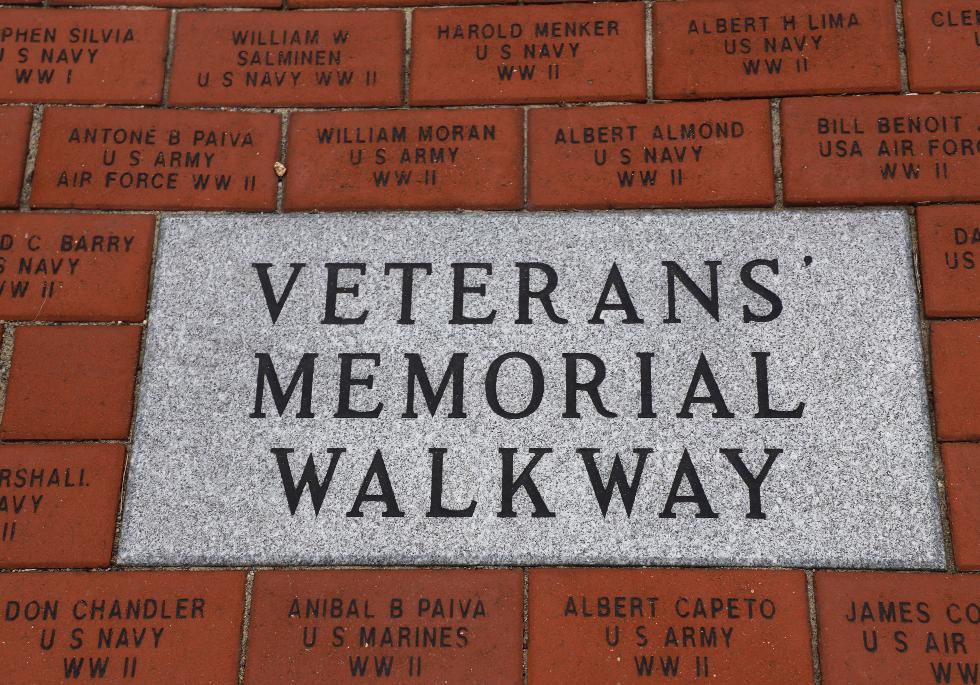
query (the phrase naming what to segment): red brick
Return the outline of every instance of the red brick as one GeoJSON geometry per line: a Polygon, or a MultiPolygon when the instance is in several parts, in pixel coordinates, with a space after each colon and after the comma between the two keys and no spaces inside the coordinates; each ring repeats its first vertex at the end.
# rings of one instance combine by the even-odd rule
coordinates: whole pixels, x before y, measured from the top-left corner
{"type": "Polygon", "coordinates": [[[901,88],[894,0],[761,0],[747,4],[742,0],[692,0],[681,2],[653,2],[653,72],[655,97],[664,98],[741,97],[856,92],[898,92],[901,88]],[[835,28],[826,26],[826,16],[843,16],[843,25],[835,28]],[[779,73],[768,73],[766,63],[780,66],[779,73]],[[748,71],[754,64],[759,73],[748,71]]]}
{"type": "Polygon", "coordinates": [[[880,685],[886,683],[904,684],[945,682],[935,677],[933,667],[951,665],[954,676],[958,678],[957,663],[968,662],[972,668],[980,634],[980,606],[977,602],[980,580],[978,576],[916,573],[818,572],[815,578],[819,650],[823,685],[880,685]],[[963,639],[967,651],[953,652],[953,641],[963,639]]]}
{"type": "Polygon", "coordinates": [[[134,326],[57,326],[19,327],[14,334],[14,348],[0,433],[1,439],[125,439],[129,433],[135,376],[139,354],[141,328],[134,326]]]}
{"type": "Polygon", "coordinates": [[[26,568],[106,566],[110,564],[126,447],[118,444],[26,445],[9,445],[0,446],[0,546],[0,566],[26,568]]]}
{"type": "Polygon", "coordinates": [[[290,121],[288,165],[284,203],[287,209],[456,208],[519,208],[523,201],[523,114],[519,110],[481,109],[477,110],[401,110],[294,114],[290,121]],[[411,174],[408,184],[398,185],[398,174],[411,174]],[[393,143],[391,138],[404,134],[404,141],[393,143]],[[416,161],[417,153],[426,155],[421,164],[416,161]],[[321,142],[328,134],[334,137],[331,142],[321,142]],[[386,174],[387,184],[379,184],[386,174]]]}
{"type": "Polygon", "coordinates": [[[153,104],[161,102],[169,28],[169,13],[162,11],[104,11],[59,9],[0,9],[0,22],[6,30],[37,32],[37,39],[30,42],[19,42],[12,36],[0,44],[9,53],[0,70],[0,102],[21,102],[153,104]],[[40,71],[51,77],[49,82],[39,83],[40,71]],[[18,76],[27,73],[25,84],[18,81],[18,76]]]}
{"type": "Polygon", "coordinates": [[[653,663],[653,680],[664,674],[669,659],[677,666],[677,675],[667,678],[673,683],[698,683],[708,680],[719,685],[768,685],[804,685],[813,681],[805,575],[798,571],[675,569],[551,569],[531,568],[528,593],[529,634],[528,657],[529,682],[537,684],[649,683],[652,676],[639,674],[644,658],[653,663]],[[693,629],[694,641],[715,636],[715,646],[692,646],[684,631],[693,629]]]}
{"type": "Polygon", "coordinates": [[[193,12],[178,14],[175,51],[171,74],[169,101],[171,105],[286,105],[311,106],[401,105],[404,64],[404,14],[400,12],[193,12]],[[276,67],[279,53],[293,54],[314,52],[319,65],[276,67]],[[317,38],[313,45],[305,42],[308,32],[316,32],[317,38]],[[249,36],[245,44],[236,43],[235,34],[249,36]],[[319,77],[331,79],[328,85],[319,85],[319,77]],[[339,83],[338,78],[353,78],[349,83],[339,83]],[[290,41],[298,36],[301,43],[294,44],[290,41]],[[279,86],[274,79],[285,79],[279,86]]]}
{"type": "Polygon", "coordinates": [[[0,601],[5,611],[0,617],[0,663],[4,664],[4,685],[91,681],[112,685],[170,685],[174,683],[235,683],[237,678],[244,597],[244,572],[141,571],[135,572],[11,573],[0,575],[0,601]],[[81,665],[82,678],[67,678],[64,673],[72,664],[81,665]],[[105,676],[89,676],[99,662],[105,670],[105,676]]]}
{"type": "Polygon", "coordinates": [[[538,208],[580,207],[584,208],[631,207],[692,207],[773,205],[774,199],[773,158],[769,106],[767,101],[689,103],[548,109],[534,109],[529,112],[528,142],[529,205],[538,208]],[[681,139],[681,126],[694,125],[708,135],[689,140],[681,139]],[[645,162],[648,152],[659,161],[645,162]],[[718,132],[727,128],[727,135],[718,132]]]}
{"type": "Polygon", "coordinates": [[[980,443],[945,443],[941,446],[944,463],[946,490],[954,554],[957,565],[960,569],[973,570],[980,570],[980,443]]]}
{"type": "Polygon", "coordinates": [[[414,682],[410,667],[426,683],[472,683],[509,685],[522,682],[522,573],[518,570],[333,570],[329,571],[258,571],[254,582],[245,683],[257,685],[271,683],[351,682],[351,660],[363,659],[374,665],[374,659],[392,658],[391,677],[376,677],[374,673],[356,680],[367,682],[414,682]],[[378,644],[368,645],[361,631],[374,631],[378,644]],[[330,613],[334,601],[343,607],[343,617],[333,617],[330,613]],[[318,617],[309,616],[310,601],[321,612],[318,617]],[[408,644],[401,643],[401,631],[408,631],[408,644]],[[428,631],[430,642],[424,643],[420,631],[428,631]]]}
{"type": "Polygon", "coordinates": [[[284,0],[49,0],[50,5],[56,6],[60,5],[117,6],[149,6],[175,8],[198,8],[202,7],[225,8],[281,8],[284,0]]]}
{"type": "Polygon", "coordinates": [[[980,142],[977,137],[980,126],[980,94],[787,99],[782,102],[783,166],[784,191],[787,204],[847,204],[904,203],[922,201],[967,201],[980,199],[980,142]],[[885,178],[886,165],[895,165],[895,178],[885,178]],[[941,130],[934,133],[924,132],[934,124],[941,130]],[[910,127],[922,126],[922,132],[911,132],[910,127]]]}
{"type": "MultiPolygon", "coordinates": [[[[420,7],[445,4],[445,0],[290,0],[289,5],[290,9],[297,8],[332,7],[345,8],[378,7],[420,7]]],[[[453,0],[453,5],[478,5],[487,4],[486,0],[453,0]]],[[[493,4],[516,4],[518,0],[495,0],[493,4]]]]}
{"type": "Polygon", "coordinates": [[[919,241],[919,256],[922,275],[925,312],[930,317],[965,317],[980,316],[980,205],[921,206],[917,210],[917,221],[919,241]]]}
{"type": "Polygon", "coordinates": [[[141,321],[145,318],[148,278],[152,255],[155,218],[149,215],[138,216],[18,213],[0,215],[0,265],[7,280],[0,283],[0,318],[10,320],[51,321],[141,321]],[[14,295],[13,284],[25,289],[14,295]]]}
{"type": "Polygon", "coordinates": [[[903,0],[903,9],[910,88],[919,91],[964,90],[980,90],[980,7],[968,0],[903,0]]]}
{"type": "Polygon", "coordinates": [[[273,167],[279,156],[281,120],[276,114],[211,111],[89,108],[46,108],[33,182],[32,207],[69,208],[147,209],[273,210],[278,180],[273,167]],[[197,176],[209,178],[207,188],[195,190],[194,183],[197,176]],[[216,178],[229,179],[227,189],[216,190],[216,178]],[[195,155],[200,155],[197,168],[184,166],[195,155]],[[106,156],[115,153],[115,163],[106,164],[106,156]],[[175,132],[180,137],[177,145],[170,142],[175,132]],[[117,131],[123,143],[112,142],[117,131]],[[103,143],[108,129],[108,144],[103,143]],[[94,133],[95,143],[88,135],[94,133]]]}
{"type": "Polygon", "coordinates": [[[5,161],[0,170],[0,207],[15,207],[19,204],[32,117],[31,107],[0,107],[0,157],[5,161]]]}
{"type": "Polygon", "coordinates": [[[410,76],[410,103],[418,105],[453,104],[569,102],[612,100],[642,100],[646,97],[644,8],[641,3],[601,3],[592,5],[578,4],[543,6],[425,9],[414,12],[412,18],[412,50],[410,76]],[[591,35],[571,37],[563,35],[566,22],[588,25],[591,35]],[[480,31],[489,26],[490,37],[468,38],[472,24],[480,31]],[[525,58],[525,50],[532,50],[538,56],[544,48],[555,54],[525,58]],[[536,37],[536,27],[547,27],[548,37],[536,37]],[[521,68],[534,71],[530,78],[521,79],[521,68]],[[448,31],[448,37],[439,38],[440,29],[448,31]],[[501,73],[509,74],[509,80],[501,77],[501,73]],[[452,38],[459,31],[463,38],[452,38]]]}
{"type": "Polygon", "coordinates": [[[971,440],[980,439],[980,320],[931,322],[930,331],[933,387],[938,438],[942,440],[971,440]]]}
{"type": "Polygon", "coordinates": [[[4,4],[11,5],[37,5],[41,4],[42,0],[5,0],[4,4]]]}

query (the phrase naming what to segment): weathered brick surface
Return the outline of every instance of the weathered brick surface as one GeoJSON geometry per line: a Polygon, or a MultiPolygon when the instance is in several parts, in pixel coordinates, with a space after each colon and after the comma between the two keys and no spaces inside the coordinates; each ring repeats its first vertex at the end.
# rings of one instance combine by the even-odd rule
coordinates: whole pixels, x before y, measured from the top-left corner
{"type": "Polygon", "coordinates": [[[400,682],[479,683],[507,685],[522,682],[523,578],[519,570],[459,570],[385,570],[259,571],[254,582],[245,683],[260,685],[266,683],[300,684],[314,682],[400,682]],[[389,676],[378,676],[376,664],[391,671],[389,676]],[[354,677],[366,665],[368,674],[354,677]]]}
{"type": "Polygon", "coordinates": [[[712,103],[682,103],[609,107],[590,107],[530,110],[528,122],[529,205],[536,208],[584,207],[693,207],[770,205],[775,201],[769,105],[764,101],[712,103]]]}
{"type": "Polygon", "coordinates": [[[782,156],[785,199],[788,204],[908,203],[922,201],[968,201],[980,199],[980,141],[977,136],[980,125],[980,94],[785,99],[782,103],[782,156]]]}
{"type": "Polygon", "coordinates": [[[167,12],[138,10],[105,12],[92,10],[0,9],[0,47],[6,54],[0,62],[0,101],[11,102],[100,103],[151,104],[161,102],[170,17],[167,12]]]}
{"type": "Polygon", "coordinates": [[[281,118],[274,114],[183,110],[52,108],[45,111],[30,204],[36,208],[187,209],[266,210],[274,209],[277,181],[273,166],[279,156],[281,118]]]}
{"type": "Polygon", "coordinates": [[[916,210],[924,304],[926,315],[932,317],[967,317],[980,316],[980,205],[921,206],[916,210]]]}
{"type": "Polygon", "coordinates": [[[89,681],[115,685],[134,683],[169,685],[173,683],[235,683],[237,678],[244,597],[245,573],[233,571],[197,572],[175,571],[148,571],[140,572],[61,572],[0,574],[0,663],[4,663],[4,682],[9,685],[89,681]]]}
{"type": "Polygon", "coordinates": [[[523,201],[523,112],[509,109],[484,109],[476,110],[436,110],[315,113],[297,113],[291,117],[285,199],[285,208],[291,210],[311,209],[482,208],[519,208],[523,201]]]}
{"type": "Polygon", "coordinates": [[[980,444],[972,443],[943,443],[942,448],[946,485],[946,490],[954,554],[958,568],[965,570],[980,570],[980,506],[980,444]]]}
{"type": "Polygon", "coordinates": [[[645,71],[645,18],[641,3],[600,3],[553,6],[497,7],[446,9],[423,9],[413,13],[411,68],[409,100],[412,105],[568,102],[611,100],[643,100],[646,94],[645,71]]]}
{"type": "Polygon", "coordinates": [[[178,14],[175,52],[171,74],[169,102],[176,105],[283,105],[316,106],[398,105],[402,99],[404,15],[400,12],[297,12],[287,13],[249,12],[220,13],[212,12],[193,12],[178,14]]]}
{"type": "Polygon", "coordinates": [[[933,391],[935,406],[937,434],[941,440],[980,440],[980,320],[965,321],[934,321],[930,327],[933,391]]]}
{"type": "MultiPolygon", "coordinates": [[[[421,7],[445,4],[444,0],[290,0],[289,4],[290,8],[313,8],[317,7],[334,8],[394,7],[421,7]]],[[[454,0],[453,5],[477,5],[488,4],[485,0],[454,0]]],[[[498,0],[492,4],[517,4],[517,0],[498,0]]]]}
{"type": "Polygon", "coordinates": [[[847,572],[818,572],[815,577],[815,588],[821,672],[823,685],[865,685],[889,683],[971,682],[960,679],[961,667],[975,669],[975,651],[980,640],[980,606],[977,602],[980,579],[974,575],[965,575],[847,572]]]}
{"type": "Polygon", "coordinates": [[[218,8],[280,8],[283,4],[283,0],[48,0],[52,6],[65,5],[84,5],[97,6],[101,5],[124,6],[148,6],[172,8],[199,8],[203,7],[218,8]]]}
{"type": "Polygon", "coordinates": [[[893,0],[790,0],[765,0],[749,3],[739,0],[688,0],[653,3],[654,95],[660,98],[739,97],[858,92],[898,92],[901,85],[893,0]]]}
{"type": "Polygon", "coordinates": [[[150,263],[152,254],[155,218],[149,215],[131,216],[105,215],[14,213],[0,216],[0,318],[8,320],[49,321],[143,321],[145,314],[150,263]]]}
{"type": "Polygon", "coordinates": [[[0,447],[0,567],[40,568],[45,567],[103,567],[110,564],[125,452],[125,446],[117,444],[62,445],[50,444],[7,445],[0,447]]]}
{"type": "Polygon", "coordinates": [[[30,326],[18,328],[14,334],[14,350],[0,432],[0,438],[11,440],[28,439],[124,439],[128,437],[141,332],[138,326],[30,326]]]}
{"type": "Polygon", "coordinates": [[[967,0],[903,0],[903,11],[910,86],[914,90],[926,92],[949,90],[980,90],[980,8],[967,0]]]}
{"type": "Polygon", "coordinates": [[[32,116],[31,107],[0,107],[0,157],[5,161],[0,170],[0,207],[16,207],[19,203],[32,116]]]}
{"type": "Polygon", "coordinates": [[[805,575],[799,571],[623,569],[535,569],[530,570],[528,595],[529,629],[528,665],[530,682],[543,684],[640,683],[667,677],[671,682],[770,685],[813,683],[805,575]]]}

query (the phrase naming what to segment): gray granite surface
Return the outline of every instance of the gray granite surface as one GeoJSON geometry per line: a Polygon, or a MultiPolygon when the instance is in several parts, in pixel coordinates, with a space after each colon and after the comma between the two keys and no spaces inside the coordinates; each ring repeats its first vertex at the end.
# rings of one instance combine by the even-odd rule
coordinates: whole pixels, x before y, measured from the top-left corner
{"type": "MultiPolygon", "coordinates": [[[[124,564],[689,564],[931,568],[944,564],[908,221],[901,210],[776,212],[412,213],[267,216],[166,216],[161,226],[119,555],[124,564]],[[491,411],[483,384],[492,361],[514,351],[535,358],[545,381],[539,409],[525,418],[505,418],[491,411]],[[416,418],[407,418],[407,353],[418,353],[436,387],[453,352],[464,352],[464,418],[451,418],[451,386],[432,418],[416,389],[416,418]],[[302,380],[280,418],[267,382],[263,384],[265,418],[253,418],[259,365],[255,353],[267,353],[285,389],[304,353],[314,353],[310,418],[300,418],[302,380]],[[585,391],[577,393],[580,418],[565,417],[565,353],[594,353],[606,366],[598,396],[613,417],[600,416],[585,391]],[[550,322],[539,300],[530,300],[531,324],[518,325],[518,262],[550,263],[559,278],[551,299],[567,325],[550,322]],[[515,479],[529,460],[529,448],[550,448],[531,473],[551,517],[531,517],[536,505],[525,488],[513,496],[514,517],[502,517],[502,448],[514,448],[515,479]],[[617,452],[631,481],[642,449],[647,455],[630,517],[617,490],[603,516],[581,449],[600,450],[594,458],[601,492],[617,452]],[[677,323],[668,323],[666,260],[675,262],[709,293],[709,261],[718,261],[718,322],[676,281],[677,323]],[[306,491],[290,514],[281,461],[297,482],[311,453],[321,480],[328,472],[331,448],[343,448],[318,516],[306,491]],[[494,274],[466,270],[466,284],[486,283],[486,297],[465,294],[465,313],[474,316],[497,310],[493,324],[450,325],[456,262],[491,262],[494,274]],[[351,377],[373,376],[373,386],[352,385],[351,406],[362,411],[383,404],[379,418],[337,418],[342,353],[379,354],[380,364],[354,362],[351,377]],[[341,271],[340,287],[359,283],[359,294],[339,293],[336,310],[347,317],[368,310],[364,325],[325,325],[329,262],[366,262],[366,275],[341,271]],[[615,262],[642,323],[626,324],[622,309],[605,311],[603,325],[589,324],[615,262]],[[678,418],[703,353],[732,419],[716,404],[692,404],[690,418],[678,418]],[[362,501],[360,518],[348,516],[379,449],[397,502],[362,501]],[[445,448],[443,507],[459,510],[476,501],[471,517],[430,517],[431,448],[445,448]],[[416,274],[412,325],[401,324],[401,272],[384,275],[384,263],[431,262],[432,275],[416,274]],[[801,418],[759,418],[758,364],[751,352],[767,352],[770,407],[786,411],[805,403],[801,418]],[[758,518],[750,518],[750,489],[721,449],[739,449],[748,476],[758,475],[770,450],[781,450],[758,489],[758,518]],[[255,263],[267,263],[272,296],[281,297],[293,263],[305,263],[274,325],[255,263]],[[656,418],[641,418],[640,351],[653,353],[649,388],[656,418]],[[778,260],[778,276],[767,265],[753,268],[754,290],[739,279],[743,264],[755,260],[778,260]],[[776,293],[783,311],[772,321],[744,322],[743,308],[760,317],[771,312],[776,293]],[[676,478],[675,518],[662,517],[676,478]],[[692,469],[703,487],[702,501],[684,501],[693,496],[692,469]],[[272,448],[294,449],[279,460],[272,448]]],[[[527,405],[531,388],[523,360],[504,362],[498,378],[501,407],[514,413],[527,405]]],[[[375,472],[366,493],[381,494],[383,484],[375,472]]],[[[532,271],[529,288],[541,288],[545,273],[532,271]]],[[[592,366],[578,362],[580,381],[590,380],[592,366]]],[[[709,395],[703,377],[694,395],[709,395]]],[[[621,302],[615,289],[605,302],[621,302]]]]}

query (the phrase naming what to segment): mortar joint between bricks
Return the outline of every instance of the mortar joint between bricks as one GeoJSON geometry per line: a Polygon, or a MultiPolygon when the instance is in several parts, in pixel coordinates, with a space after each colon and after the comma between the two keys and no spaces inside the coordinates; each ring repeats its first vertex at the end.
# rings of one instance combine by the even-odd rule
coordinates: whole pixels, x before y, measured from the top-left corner
{"type": "Polygon", "coordinates": [[[654,38],[653,33],[653,4],[652,0],[646,0],[644,13],[645,19],[645,39],[644,43],[645,59],[646,99],[647,103],[652,102],[654,98],[653,85],[653,44],[654,38]]]}
{"type": "Polygon", "coordinates": [[[170,12],[166,55],[165,56],[165,63],[164,80],[160,105],[161,108],[166,108],[169,103],[169,96],[171,81],[171,74],[174,57],[177,17],[178,13],[176,9],[170,12]]]}
{"type": "Polygon", "coordinates": [[[900,85],[902,94],[909,94],[910,92],[908,73],[908,62],[906,48],[906,42],[903,5],[903,0],[896,0],[895,5],[895,15],[900,77],[900,85]]]}
{"type": "Polygon", "coordinates": [[[923,372],[931,433],[935,478],[935,493],[946,561],[946,571],[957,572],[955,560],[945,478],[945,470],[942,455],[942,442],[939,440],[932,369],[930,322],[925,313],[924,290],[921,274],[921,261],[918,242],[918,224],[915,206],[907,206],[906,210],[908,218],[912,276],[915,282],[918,310],[923,372]]]}
{"type": "Polygon", "coordinates": [[[33,177],[37,158],[38,148],[41,132],[42,120],[44,115],[45,105],[41,104],[32,106],[32,119],[28,142],[27,154],[24,167],[19,207],[19,211],[25,212],[30,211],[30,199],[32,192],[33,177]]]}
{"type": "Polygon", "coordinates": [[[118,562],[118,555],[124,517],[132,451],[132,442],[135,431],[141,393],[141,386],[146,350],[149,315],[152,294],[156,273],[156,258],[163,213],[158,211],[155,216],[152,245],[148,267],[147,294],[147,302],[144,311],[143,331],[140,337],[139,351],[131,401],[132,409],[126,452],[123,462],[123,472],[121,478],[111,553],[111,565],[115,566],[118,562]]]}
{"type": "Polygon", "coordinates": [[[256,572],[255,568],[250,568],[247,572],[245,586],[243,609],[241,637],[239,658],[238,685],[244,685],[245,671],[248,654],[248,642],[250,626],[254,579],[256,572]]]}
{"type": "Polygon", "coordinates": [[[774,209],[779,210],[785,208],[784,199],[782,160],[782,146],[781,98],[774,98],[770,102],[771,136],[772,134],[774,193],[775,198],[774,209]]]}
{"type": "Polygon", "coordinates": [[[409,107],[409,99],[411,75],[412,37],[413,8],[405,8],[404,13],[403,37],[404,53],[402,88],[402,107],[409,107]]]}
{"type": "Polygon", "coordinates": [[[819,642],[816,599],[815,592],[815,570],[805,570],[806,582],[808,614],[808,623],[810,631],[811,645],[811,655],[814,681],[814,685],[822,685],[822,677],[820,660],[819,655],[819,642]]]}

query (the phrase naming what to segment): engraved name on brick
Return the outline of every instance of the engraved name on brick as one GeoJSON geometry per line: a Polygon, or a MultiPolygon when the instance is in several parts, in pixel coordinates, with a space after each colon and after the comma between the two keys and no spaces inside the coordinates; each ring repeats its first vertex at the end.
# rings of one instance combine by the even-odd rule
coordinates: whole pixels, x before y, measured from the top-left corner
{"type": "Polygon", "coordinates": [[[980,94],[916,96],[873,96],[857,98],[813,98],[787,99],[782,102],[783,168],[785,200],[790,204],[893,203],[924,201],[967,201],[980,199],[980,185],[976,181],[980,168],[980,94]]]}
{"type": "Polygon", "coordinates": [[[0,9],[0,101],[21,102],[152,104],[159,103],[162,95],[170,15],[163,11],[106,11],[59,9],[0,9]]]}
{"type": "Polygon", "coordinates": [[[154,216],[85,215],[22,213],[0,215],[0,316],[5,319],[39,321],[142,321],[145,315],[147,285],[153,240],[154,216]]]}
{"type": "Polygon", "coordinates": [[[143,571],[116,573],[68,573],[58,572],[3,574],[0,578],[0,660],[4,665],[4,683],[11,685],[33,685],[40,682],[93,682],[119,684],[134,682],[158,685],[177,683],[233,683],[237,677],[244,596],[244,572],[143,571]]]}
{"type": "Polygon", "coordinates": [[[292,115],[288,157],[292,171],[286,180],[285,206],[289,209],[437,208],[517,208],[523,203],[523,116],[519,110],[485,109],[468,111],[460,110],[314,113],[299,113],[292,115]]]}
{"type": "Polygon", "coordinates": [[[511,685],[522,680],[522,574],[517,570],[455,570],[418,570],[264,571],[257,574],[254,584],[246,684],[257,685],[273,682],[298,685],[322,679],[334,682],[427,682],[454,683],[477,682],[489,685],[511,685]]]}
{"type": "Polygon", "coordinates": [[[272,168],[279,155],[280,117],[274,114],[238,112],[212,112],[181,110],[52,108],[45,111],[31,201],[33,207],[143,209],[273,209],[278,181],[272,168]]]}
{"type": "Polygon", "coordinates": [[[599,682],[633,683],[670,682],[694,685],[705,681],[722,685],[785,685],[807,685],[813,682],[807,612],[806,579],[801,571],[677,569],[538,569],[529,571],[529,679],[534,683],[584,685],[599,682]]]}
{"type": "Polygon", "coordinates": [[[943,90],[980,90],[980,6],[968,0],[904,0],[903,4],[910,87],[914,90],[929,92],[943,90]]]}
{"type": "Polygon", "coordinates": [[[170,104],[191,105],[225,104],[331,106],[396,105],[401,103],[402,93],[404,15],[399,12],[295,12],[289,13],[241,12],[231,13],[196,12],[178,14],[175,52],[169,97],[170,104]]]}
{"type": "Polygon", "coordinates": [[[642,100],[645,96],[645,25],[642,6],[634,4],[601,3],[593,5],[529,6],[518,9],[503,7],[440,9],[425,9],[413,12],[410,102],[418,105],[441,104],[563,102],[598,100],[642,100]]]}
{"type": "Polygon", "coordinates": [[[760,101],[715,103],[679,103],[614,107],[545,108],[530,110],[528,124],[529,205],[536,208],[597,207],[769,205],[774,202],[772,150],[768,102],[760,101]]]}
{"type": "Polygon", "coordinates": [[[104,566],[110,563],[125,449],[123,445],[8,445],[0,447],[0,567],[63,567],[104,566]]]}
{"type": "Polygon", "coordinates": [[[747,4],[731,0],[693,0],[682,2],[653,2],[654,94],[663,98],[729,97],[854,92],[897,92],[900,88],[898,49],[893,0],[859,0],[829,4],[815,0],[764,0],[747,4]]]}
{"type": "Polygon", "coordinates": [[[972,683],[978,680],[980,669],[976,655],[980,645],[980,604],[977,576],[971,575],[917,574],[852,572],[818,572],[815,577],[815,587],[822,682],[826,685],[877,685],[881,683],[972,683]]]}

